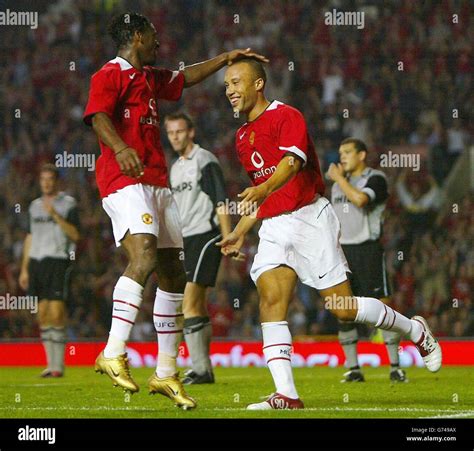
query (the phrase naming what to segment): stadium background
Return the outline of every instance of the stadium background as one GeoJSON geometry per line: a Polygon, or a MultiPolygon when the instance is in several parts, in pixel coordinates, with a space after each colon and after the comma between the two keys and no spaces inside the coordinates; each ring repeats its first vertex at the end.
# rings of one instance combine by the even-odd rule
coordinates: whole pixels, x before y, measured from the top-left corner
{"type": "MultiPolygon", "coordinates": [[[[41,24],[35,31],[25,27],[2,27],[0,45],[0,241],[0,294],[23,295],[17,283],[29,202],[38,196],[37,170],[43,162],[54,162],[56,153],[99,153],[96,135],[83,125],[81,117],[87,99],[90,75],[116,54],[113,42],[103,34],[112,12],[129,9],[145,13],[156,26],[161,44],[158,65],[171,68],[204,60],[222,51],[249,46],[270,58],[268,96],[290,104],[304,112],[324,170],[337,158],[338,143],[346,136],[361,138],[369,144],[371,165],[378,167],[382,153],[420,153],[421,171],[382,168],[390,178],[390,194],[383,235],[393,287],[395,308],[408,316],[416,312],[427,317],[437,336],[463,338],[474,336],[474,315],[471,292],[474,272],[474,208],[472,170],[472,46],[474,30],[469,1],[346,1],[315,2],[307,0],[285,2],[223,1],[87,1],[23,2],[0,2],[1,9],[39,10],[41,24]],[[365,28],[325,25],[323,13],[334,8],[365,11],[365,28]],[[401,184],[411,195],[399,196],[401,184]],[[459,23],[452,23],[453,13],[458,13],[459,23]],[[414,201],[425,195],[422,207],[414,201]],[[349,109],[349,119],[343,116],[344,109],[349,109]],[[14,117],[18,108],[22,118],[14,117]]],[[[69,304],[68,340],[73,341],[105,339],[109,328],[112,290],[126,262],[114,246],[109,219],[102,209],[93,173],[84,168],[60,168],[65,189],[79,201],[83,236],[76,255],[76,271],[69,304]]],[[[185,92],[179,104],[161,103],[160,116],[180,108],[192,114],[197,126],[197,142],[217,155],[223,166],[230,200],[248,184],[247,176],[240,170],[232,143],[238,124],[224,95],[222,73],[185,92]]],[[[248,274],[258,239],[253,233],[244,248],[248,259],[240,265],[224,258],[217,287],[208,294],[214,335],[218,339],[259,340],[258,297],[248,274]]],[[[290,326],[295,336],[335,338],[336,324],[313,289],[299,286],[289,312],[290,326]]],[[[0,311],[0,338],[5,341],[25,341],[40,335],[30,311],[0,311]]],[[[134,341],[156,341],[151,316],[155,280],[146,285],[145,301],[131,336],[134,341]]],[[[163,133],[162,140],[171,159],[171,150],[163,133]]]]}

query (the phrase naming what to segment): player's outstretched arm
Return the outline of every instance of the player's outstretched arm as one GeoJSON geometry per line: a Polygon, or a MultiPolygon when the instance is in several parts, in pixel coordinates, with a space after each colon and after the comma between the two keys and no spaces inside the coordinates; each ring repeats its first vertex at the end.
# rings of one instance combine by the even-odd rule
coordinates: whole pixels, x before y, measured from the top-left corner
{"type": "Polygon", "coordinates": [[[240,220],[233,231],[223,238],[220,242],[216,243],[217,246],[221,247],[221,251],[223,255],[230,256],[238,260],[242,260],[244,256],[240,251],[245,239],[246,235],[256,223],[258,220],[255,214],[251,216],[243,216],[240,220]]]}
{"type": "Polygon", "coordinates": [[[184,87],[187,88],[199,83],[209,76],[216,72],[227,65],[229,65],[243,58],[252,58],[265,63],[269,61],[267,58],[254,52],[249,48],[245,49],[237,49],[223,53],[209,60],[184,67],[183,71],[185,78],[185,82],[184,87]]]}

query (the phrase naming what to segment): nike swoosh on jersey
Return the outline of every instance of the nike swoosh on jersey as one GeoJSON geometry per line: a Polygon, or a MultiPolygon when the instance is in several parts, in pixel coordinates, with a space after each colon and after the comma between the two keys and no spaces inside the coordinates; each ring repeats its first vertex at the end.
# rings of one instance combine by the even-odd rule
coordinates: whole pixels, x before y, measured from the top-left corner
{"type": "Polygon", "coordinates": [[[321,279],[323,278],[328,274],[326,273],[321,276],[321,275],[318,276],[320,280],[321,279]]]}
{"type": "Polygon", "coordinates": [[[136,74],[137,73],[132,73],[134,74],[129,74],[130,79],[132,79],[133,80],[136,74]]]}

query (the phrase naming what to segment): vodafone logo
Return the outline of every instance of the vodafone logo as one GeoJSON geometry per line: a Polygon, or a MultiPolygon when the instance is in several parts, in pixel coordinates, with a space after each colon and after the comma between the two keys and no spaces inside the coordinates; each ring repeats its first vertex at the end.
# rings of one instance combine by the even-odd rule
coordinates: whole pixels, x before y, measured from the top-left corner
{"type": "Polygon", "coordinates": [[[263,158],[259,152],[255,151],[252,153],[251,160],[253,165],[258,169],[262,168],[264,164],[264,162],[263,158]]]}

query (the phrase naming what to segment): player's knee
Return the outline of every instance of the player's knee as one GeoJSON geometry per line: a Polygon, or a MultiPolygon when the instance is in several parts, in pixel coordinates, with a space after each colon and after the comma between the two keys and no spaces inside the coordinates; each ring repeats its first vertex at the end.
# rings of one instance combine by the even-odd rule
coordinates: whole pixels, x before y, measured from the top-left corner
{"type": "Polygon", "coordinates": [[[279,298],[275,296],[267,295],[264,295],[260,296],[260,310],[261,312],[274,310],[275,309],[279,306],[279,298]]]}
{"type": "Polygon", "coordinates": [[[51,309],[49,316],[49,321],[51,326],[58,327],[63,326],[64,324],[64,314],[62,310],[58,308],[59,309],[51,309]]]}
{"type": "Polygon", "coordinates": [[[64,318],[61,316],[57,316],[55,317],[51,317],[50,321],[50,325],[54,327],[60,327],[64,326],[64,318]]]}
{"type": "Polygon", "coordinates": [[[144,247],[137,251],[131,260],[129,264],[130,267],[133,271],[141,276],[147,277],[153,271],[156,266],[157,262],[156,249],[149,247],[144,247]]]}

